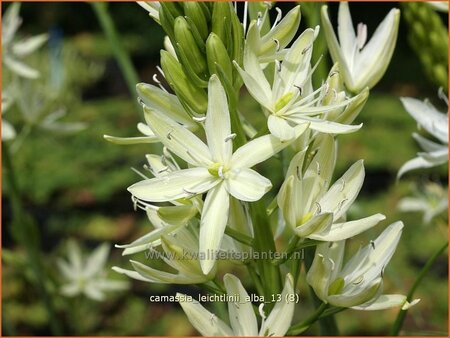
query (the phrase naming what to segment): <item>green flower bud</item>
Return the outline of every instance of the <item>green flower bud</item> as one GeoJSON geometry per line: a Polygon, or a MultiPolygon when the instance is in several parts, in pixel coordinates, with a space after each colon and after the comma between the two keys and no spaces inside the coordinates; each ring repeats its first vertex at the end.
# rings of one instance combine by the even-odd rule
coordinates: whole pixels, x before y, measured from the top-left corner
{"type": "Polygon", "coordinates": [[[208,36],[208,25],[207,20],[205,16],[204,11],[201,7],[200,3],[196,2],[188,1],[183,3],[185,16],[191,19],[203,40],[206,40],[208,36]]]}
{"type": "Polygon", "coordinates": [[[191,80],[185,74],[180,63],[171,55],[167,51],[161,50],[161,66],[164,72],[165,77],[169,85],[175,92],[181,103],[190,114],[197,114],[202,115],[206,114],[207,106],[207,94],[203,89],[193,84],[191,80]]]}
{"type": "Polygon", "coordinates": [[[223,43],[219,37],[215,33],[211,33],[208,38],[206,42],[206,53],[207,57],[208,67],[210,74],[217,74],[216,65],[222,68],[223,72],[230,82],[232,78],[232,71],[233,69],[231,61],[227,53],[227,51],[223,43]]]}
{"type": "Polygon", "coordinates": [[[228,51],[227,28],[229,28],[229,22],[231,15],[231,11],[230,4],[226,2],[215,2],[213,6],[212,20],[212,31],[223,41],[228,51]]]}
{"type": "Polygon", "coordinates": [[[261,44],[258,56],[263,55],[267,53],[271,53],[277,49],[284,49],[294,37],[298,29],[300,22],[301,17],[300,6],[297,6],[290,11],[288,13],[278,25],[273,28],[270,32],[261,38],[261,44]],[[274,43],[275,40],[278,43],[274,43]]]}
{"type": "Polygon", "coordinates": [[[207,73],[207,65],[203,54],[198,47],[196,41],[193,36],[191,29],[189,25],[184,17],[176,17],[174,25],[174,31],[176,44],[175,48],[178,56],[182,63],[185,68],[191,67],[195,74],[201,78],[206,79],[208,78],[207,73]]]}

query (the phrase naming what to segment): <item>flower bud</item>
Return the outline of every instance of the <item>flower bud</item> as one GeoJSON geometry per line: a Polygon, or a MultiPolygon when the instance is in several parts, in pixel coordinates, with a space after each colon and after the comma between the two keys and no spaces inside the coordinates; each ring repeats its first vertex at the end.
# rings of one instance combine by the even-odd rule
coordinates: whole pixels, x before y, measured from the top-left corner
{"type": "Polygon", "coordinates": [[[204,12],[201,7],[201,3],[190,1],[186,1],[188,2],[183,2],[185,16],[190,18],[194,24],[196,28],[203,40],[206,40],[208,36],[208,24],[204,12]]]}
{"type": "Polygon", "coordinates": [[[232,79],[232,69],[233,69],[231,61],[227,53],[227,51],[223,43],[220,39],[215,33],[211,33],[208,38],[206,42],[206,53],[207,57],[208,67],[210,74],[217,74],[216,67],[221,67],[226,77],[230,80],[232,79]]]}
{"type": "Polygon", "coordinates": [[[164,72],[165,78],[178,97],[181,103],[190,114],[197,114],[202,115],[206,114],[208,100],[206,92],[201,88],[193,84],[184,72],[180,63],[171,55],[167,51],[161,50],[161,66],[164,72]]]}
{"type": "Polygon", "coordinates": [[[182,50],[178,54],[179,59],[182,60],[183,66],[187,69],[186,64],[188,64],[199,77],[206,79],[207,77],[206,73],[207,67],[204,56],[198,47],[196,42],[192,34],[191,28],[184,17],[176,17],[174,25],[174,31],[175,39],[177,46],[177,51],[182,50]]]}

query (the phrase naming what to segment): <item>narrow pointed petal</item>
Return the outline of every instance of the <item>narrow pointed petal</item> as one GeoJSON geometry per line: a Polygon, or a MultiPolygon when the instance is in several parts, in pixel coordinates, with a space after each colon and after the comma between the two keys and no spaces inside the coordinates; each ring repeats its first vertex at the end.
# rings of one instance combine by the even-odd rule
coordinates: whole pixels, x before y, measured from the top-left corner
{"type": "Polygon", "coordinates": [[[7,68],[8,68],[16,74],[25,78],[31,79],[35,79],[39,78],[40,74],[39,71],[36,70],[32,68],[24,63],[6,56],[3,59],[3,61],[7,68]]]}
{"type": "Polygon", "coordinates": [[[307,283],[311,286],[318,297],[323,301],[327,302],[329,285],[335,278],[341,267],[345,249],[345,241],[340,241],[336,242],[319,244],[316,248],[314,259],[312,264],[307,274],[307,283]]]}
{"type": "Polygon", "coordinates": [[[425,159],[421,157],[416,157],[406,162],[399,170],[397,174],[397,179],[401,178],[404,174],[408,172],[416,169],[425,168],[430,168],[434,166],[435,166],[435,164],[431,162],[430,162],[425,159]]]}
{"type": "Polygon", "coordinates": [[[295,86],[304,87],[305,82],[308,77],[310,69],[310,63],[315,35],[315,31],[310,28],[304,31],[297,39],[289,50],[284,59],[281,66],[281,71],[275,73],[275,77],[273,89],[273,102],[277,102],[281,98],[287,93],[292,92],[298,92],[298,90],[295,86]]]}
{"type": "Polygon", "coordinates": [[[159,112],[144,106],[144,112],[147,123],[161,142],[173,152],[187,162],[195,166],[209,166],[212,162],[211,156],[208,148],[197,136],[173,120],[163,115],[159,112]]]}
{"type": "Polygon", "coordinates": [[[290,327],[294,312],[295,304],[294,302],[288,302],[288,295],[294,294],[294,290],[293,279],[289,273],[286,277],[285,284],[281,296],[281,301],[276,303],[270,314],[265,321],[264,321],[259,333],[260,336],[284,336],[290,327]]]}
{"type": "Polygon", "coordinates": [[[151,137],[150,136],[132,137],[118,137],[107,135],[103,135],[104,139],[112,143],[120,145],[145,144],[143,143],[158,143],[159,139],[155,136],[151,137]]]}
{"type": "Polygon", "coordinates": [[[364,304],[357,306],[352,307],[353,309],[360,310],[372,311],[377,310],[382,310],[394,307],[399,307],[404,305],[406,301],[406,296],[398,294],[391,294],[389,295],[382,295],[374,302],[372,302],[366,305],[364,304]]]}
{"type": "Polygon", "coordinates": [[[180,273],[176,274],[166,272],[155,269],[136,261],[130,260],[134,268],[141,276],[145,278],[149,281],[154,283],[169,284],[197,284],[206,282],[209,279],[205,276],[196,275],[198,276],[191,275],[187,276],[180,273]]]}
{"type": "Polygon", "coordinates": [[[239,296],[239,302],[228,302],[228,309],[231,327],[232,327],[234,336],[258,336],[258,326],[256,317],[251,302],[245,300],[249,299],[249,295],[238,278],[230,274],[226,274],[224,277],[224,282],[227,294],[231,297],[239,296]]]}
{"type": "Polygon", "coordinates": [[[376,214],[371,216],[353,221],[346,222],[342,223],[335,223],[329,228],[326,231],[309,235],[308,238],[318,240],[330,242],[343,240],[357,235],[367,230],[376,225],[387,217],[381,214],[376,214]]]}
{"type": "Polygon", "coordinates": [[[200,225],[199,244],[199,248],[200,254],[206,256],[200,262],[203,273],[208,274],[214,266],[215,262],[215,255],[219,249],[228,219],[229,203],[229,196],[224,183],[221,183],[208,192],[203,209],[200,225]]]}
{"type": "MultiPolygon", "coordinates": [[[[206,336],[234,336],[233,332],[223,321],[213,314],[207,310],[197,301],[190,302],[188,301],[180,301],[180,305],[187,316],[190,322],[201,335],[206,336]]],[[[177,293],[177,294],[182,300],[183,298],[181,294],[177,293]]]]}
{"type": "Polygon", "coordinates": [[[431,141],[417,133],[413,133],[412,135],[413,137],[423,150],[427,152],[431,152],[442,149],[442,144],[441,144],[431,141]]]}
{"type": "MultiPolygon", "coordinates": [[[[231,164],[233,168],[250,168],[256,164],[264,161],[276,154],[290,144],[290,142],[284,142],[272,135],[267,135],[254,139],[238,149],[233,153],[231,164]]],[[[305,124],[294,127],[296,135],[295,134],[294,140],[307,130],[309,124],[305,124]]]]}
{"type": "Polygon", "coordinates": [[[384,268],[388,263],[392,257],[395,251],[401,236],[403,227],[403,223],[399,221],[392,224],[386,228],[374,242],[370,251],[368,258],[369,264],[371,264],[371,268],[366,275],[369,280],[374,278],[379,275],[384,268]]]}
{"type": "Polygon", "coordinates": [[[347,86],[350,88],[354,88],[354,85],[350,69],[350,66],[345,56],[342,51],[330,20],[328,13],[328,6],[324,5],[321,9],[321,18],[322,28],[324,32],[326,39],[328,48],[331,56],[334,63],[338,62],[347,86]]]}
{"type": "Polygon", "coordinates": [[[28,55],[32,53],[42,46],[48,39],[48,35],[46,34],[42,34],[34,36],[33,36],[16,43],[12,46],[12,50],[14,54],[21,57],[24,56],[28,55]]]}
{"type": "Polygon", "coordinates": [[[245,168],[239,168],[228,173],[229,177],[225,180],[226,188],[231,195],[236,198],[243,201],[256,201],[260,199],[263,195],[271,189],[272,185],[270,180],[259,174],[255,171],[251,169],[245,168]]]}
{"type": "MultiPolygon", "coordinates": [[[[267,109],[272,110],[271,98],[272,100],[272,92],[270,86],[261,70],[262,75],[256,74],[259,77],[255,78],[255,74],[251,74],[243,69],[234,61],[233,62],[234,66],[238,71],[241,76],[244,83],[247,89],[253,98],[261,105],[267,109]]],[[[257,65],[259,68],[259,61],[257,65]]]]}
{"type": "Polygon", "coordinates": [[[168,173],[163,177],[149,179],[138,182],[129,187],[128,190],[132,195],[144,201],[157,202],[169,201],[187,197],[191,197],[195,194],[200,194],[210,189],[219,183],[219,180],[211,175],[206,168],[192,168],[168,173]]]}
{"type": "Polygon", "coordinates": [[[293,191],[294,187],[294,176],[290,174],[283,183],[282,187],[281,187],[277,196],[277,203],[282,213],[287,225],[294,229],[296,226],[296,212],[297,204],[299,203],[296,199],[297,194],[293,191]]]}
{"type": "Polygon", "coordinates": [[[289,122],[285,119],[271,114],[268,119],[268,128],[271,134],[275,136],[281,140],[283,142],[290,141],[294,139],[295,137],[295,131],[293,127],[289,125],[289,122]]]}
{"type": "Polygon", "coordinates": [[[171,94],[164,91],[158,87],[150,84],[142,83],[136,84],[136,90],[140,98],[145,105],[150,108],[158,111],[169,118],[179,123],[191,128],[195,128],[196,124],[184,109],[176,95],[171,94]]]}
{"type": "Polygon", "coordinates": [[[360,305],[370,301],[375,298],[379,294],[382,289],[382,279],[381,277],[372,281],[367,285],[363,288],[356,288],[353,292],[349,293],[345,293],[332,295],[328,296],[327,301],[332,305],[339,307],[352,307],[360,305]]]}
{"type": "Polygon", "coordinates": [[[319,203],[322,211],[333,212],[334,214],[334,219],[338,219],[345,213],[355,200],[363,184],[365,173],[362,159],[351,166],[344,175],[333,184],[328,191],[322,198],[319,203]]]}
{"type": "MultiPolygon", "coordinates": [[[[312,238],[311,235],[315,233],[327,232],[331,226],[333,221],[333,213],[323,213],[318,215],[314,216],[309,220],[304,223],[298,225],[294,230],[297,235],[301,237],[305,237],[312,238]]],[[[298,224],[300,222],[297,220],[298,224]]]]}
{"type": "Polygon", "coordinates": [[[86,264],[84,272],[86,277],[90,277],[102,271],[105,264],[110,251],[109,244],[104,243],[96,248],[88,258],[86,264]]]}
{"type": "Polygon", "coordinates": [[[209,148],[210,148],[213,161],[219,163],[227,163],[231,156],[232,150],[232,142],[226,138],[231,134],[231,127],[227,99],[225,92],[217,76],[213,75],[209,80],[208,91],[208,107],[205,124],[205,130],[209,148]]]}
{"type": "Polygon", "coordinates": [[[311,118],[307,118],[303,118],[304,122],[310,123],[310,128],[317,131],[324,133],[335,134],[346,134],[358,131],[362,127],[362,123],[358,125],[348,125],[330,121],[311,118]]]}
{"type": "Polygon", "coordinates": [[[147,278],[146,278],[137,272],[132,270],[125,269],[115,266],[111,269],[118,273],[123,274],[133,279],[146,282],[153,282],[153,281],[147,278]]]}
{"type": "Polygon", "coordinates": [[[417,99],[406,97],[402,97],[401,101],[404,107],[407,111],[417,122],[420,125],[428,132],[444,143],[448,143],[448,115],[440,112],[432,105],[430,103],[421,101],[417,99]]]}
{"type": "Polygon", "coordinates": [[[355,51],[356,45],[356,38],[352,20],[350,12],[348,2],[342,2],[339,4],[338,17],[338,35],[340,44],[344,57],[349,60],[352,58],[355,51]]]}
{"type": "Polygon", "coordinates": [[[353,74],[358,77],[357,82],[352,90],[357,92],[366,87],[372,88],[383,76],[389,64],[395,48],[397,37],[400,18],[400,11],[397,9],[392,9],[377,28],[373,36],[358,56],[353,74]]]}

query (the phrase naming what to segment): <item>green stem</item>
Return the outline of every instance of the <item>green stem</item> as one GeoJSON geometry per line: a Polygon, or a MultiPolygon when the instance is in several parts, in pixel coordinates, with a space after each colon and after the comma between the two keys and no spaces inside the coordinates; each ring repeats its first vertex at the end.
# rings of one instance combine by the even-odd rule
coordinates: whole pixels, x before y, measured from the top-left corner
{"type": "Polygon", "coordinates": [[[310,326],[318,320],[322,314],[327,308],[328,304],[324,303],[323,302],[312,315],[304,321],[300,323],[294,325],[288,330],[287,335],[298,335],[302,333],[307,330],[310,326]]]}
{"type": "MultiPolygon", "coordinates": [[[[423,267],[414,283],[407,295],[407,301],[410,302],[412,301],[414,293],[422,281],[429,271],[432,266],[440,255],[445,251],[448,246],[448,240],[433,256],[429,258],[424,267],[423,267]]],[[[395,336],[399,335],[399,333],[402,327],[407,314],[407,310],[400,310],[394,323],[391,329],[390,334],[391,336],[395,336]]]]}
{"type": "Polygon", "coordinates": [[[225,230],[225,234],[226,234],[234,239],[239,242],[248,246],[253,247],[253,238],[244,234],[232,228],[227,226],[225,230]]]}
{"type": "Polygon", "coordinates": [[[5,173],[7,176],[8,192],[12,207],[12,227],[11,229],[13,238],[25,248],[31,270],[35,277],[37,293],[41,296],[48,313],[51,332],[55,335],[62,335],[62,328],[56,315],[56,311],[52,300],[45,285],[45,281],[44,270],[40,259],[41,255],[40,251],[39,230],[33,219],[27,214],[23,205],[17,178],[15,174],[14,168],[8,144],[2,143],[2,162],[5,167],[5,173]]]}
{"type": "Polygon", "coordinates": [[[280,258],[272,260],[272,264],[277,265],[279,265],[291,258],[294,253],[305,248],[315,246],[319,243],[315,240],[306,240],[297,245],[297,243],[295,242],[291,242],[286,250],[281,256],[280,258]]]}
{"type": "MultiPolygon", "coordinates": [[[[281,292],[281,273],[279,267],[272,264],[271,262],[270,255],[275,253],[276,249],[273,235],[268,218],[266,215],[265,206],[261,200],[250,205],[250,209],[254,228],[254,250],[260,255],[267,255],[267,259],[258,259],[256,263],[264,290],[264,297],[267,299],[272,299],[272,296],[281,292]]],[[[272,308],[273,304],[268,304],[270,309],[272,308]]]]}
{"type": "MultiPolygon", "coordinates": [[[[132,97],[135,97],[136,93],[136,85],[139,81],[138,75],[133,65],[130,57],[123,45],[121,40],[109,13],[106,3],[98,2],[90,2],[94,10],[98,20],[107,38],[108,39],[114,55],[124,77],[128,88],[132,97]]],[[[140,106],[138,111],[141,111],[140,106]]]]}

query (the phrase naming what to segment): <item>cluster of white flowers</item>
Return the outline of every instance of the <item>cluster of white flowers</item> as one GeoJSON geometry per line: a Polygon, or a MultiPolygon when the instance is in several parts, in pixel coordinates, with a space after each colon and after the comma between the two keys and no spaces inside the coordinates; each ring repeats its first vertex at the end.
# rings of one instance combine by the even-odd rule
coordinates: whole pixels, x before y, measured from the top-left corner
{"type": "MultiPolygon", "coordinates": [[[[308,28],[295,39],[300,22],[300,6],[294,7],[282,20],[281,11],[270,29],[269,14],[270,4],[244,3],[251,19],[247,27],[247,11],[243,24],[237,22],[236,8],[228,3],[139,3],[166,30],[165,51],[161,52],[161,74],[175,93],[171,95],[155,76],[158,86],[138,84],[139,101],[143,107],[146,123],[137,125],[144,136],[130,139],[106,136],[109,141],[124,144],[161,142],[164,155],[148,155],[146,170],[155,177],[146,177],[128,188],[136,206],[146,211],[155,229],[132,243],[120,246],[126,255],[158,247],[167,254],[162,258],[176,273],[162,271],[131,260],[134,270],[114,269],[138,280],[159,283],[201,284],[213,280],[219,270],[213,254],[197,260],[176,259],[185,252],[218,252],[222,250],[256,250],[258,224],[250,204],[259,202],[270,189],[278,186],[252,168],[281,152],[289,157],[290,163],[273,207],[283,220],[277,232],[296,238],[296,242],[318,241],[314,260],[307,272],[307,281],[320,299],[326,304],[363,310],[376,310],[399,306],[410,307],[404,295],[382,295],[383,271],[393,254],[401,235],[403,223],[396,222],[387,227],[378,238],[357,252],[347,263],[343,263],[345,240],[372,228],[386,218],[382,213],[347,222],[346,214],[359,193],[364,180],[363,160],[357,162],[331,185],[336,159],[337,135],[355,132],[363,126],[352,124],[367,100],[369,91],[383,76],[395,47],[400,13],[396,8],[388,14],[366,46],[367,32],[365,25],[359,23],[356,37],[347,3],[341,3],[339,10],[339,43],[329,20],[326,5],[322,9],[322,22],[332,57],[335,64],[319,89],[313,87],[312,78],[315,68],[311,63],[314,42],[319,33],[319,27],[308,28]],[[242,83],[259,106],[268,126],[257,132],[238,110],[239,92],[242,83]]],[[[274,306],[267,318],[261,309],[263,321],[260,331],[251,304],[229,304],[231,328],[197,303],[181,302],[182,307],[193,324],[203,335],[284,335],[289,329],[294,311],[294,303],[282,302],[274,306]]],[[[226,275],[224,281],[226,292],[245,296],[246,292],[237,277],[226,275]]],[[[287,272],[283,293],[294,293],[296,280],[287,272]]],[[[265,288],[268,282],[263,268],[256,271],[265,288]]]]}

